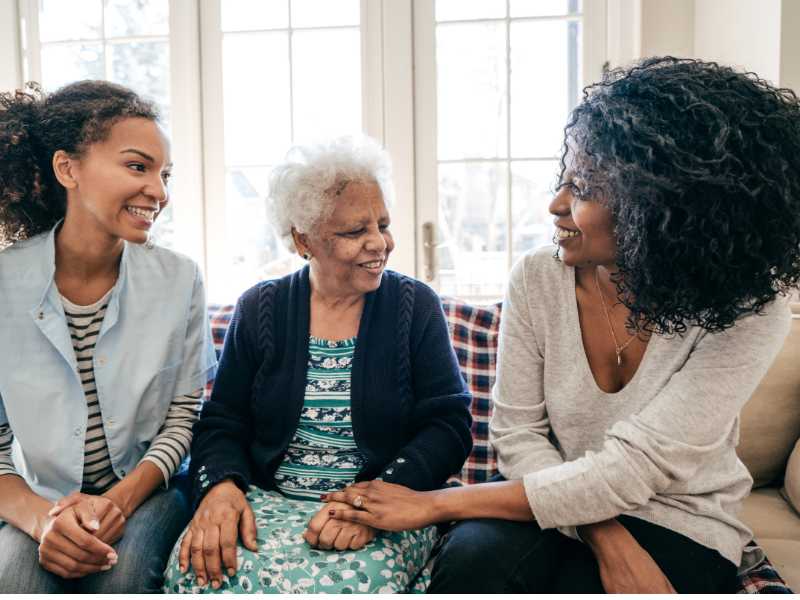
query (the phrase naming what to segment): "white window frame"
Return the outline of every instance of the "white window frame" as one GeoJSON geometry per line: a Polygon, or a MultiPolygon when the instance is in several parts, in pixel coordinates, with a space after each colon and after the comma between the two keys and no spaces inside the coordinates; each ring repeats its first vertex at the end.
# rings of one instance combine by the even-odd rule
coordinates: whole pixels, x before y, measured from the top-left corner
{"type": "MultiPolygon", "coordinates": [[[[436,222],[438,196],[436,118],[436,88],[434,0],[361,0],[362,80],[363,131],[380,141],[389,151],[393,162],[395,202],[391,210],[396,247],[389,265],[392,269],[421,278],[425,275],[424,254],[421,250],[422,226],[426,221],[436,222]]],[[[225,268],[225,177],[220,0],[169,0],[170,103],[182,109],[171,111],[172,155],[176,167],[171,188],[173,217],[177,224],[175,246],[198,262],[208,282],[217,281],[225,268]]],[[[20,22],[19,39],[12,42],[19,52],[2,73],[11,81],[5,88],[18,87],[24,81],[41,79],[41,58],[38,27],[38,0],[16,0],[17,14],[13,16],[12,32],[20,22]]],[[[583,0],[583,56],[584,82],[598,79],[608,53],[606,41],[607,3],[618,0],[583,0]]],[[[2,5],[1,9],[12,12],[14,7],[2,5]]],[[[1,0],[13,5],[15,0],[1,0]]]]}
{"type": "MultiPolygon", "coordinates": [[[[436,78],[436,38],[435,0],[414,0],[414,21],[415,115],[416,171],[417,256],[416,274],[434,288],[438,289],[440,281],[434,252],[433,269],[430,263],[430,253],[425,251],[422,230],[425,223],[433,223],[435,232],[438,219],[438,158],[436,78]]],[[[607,56],[607,0],[584,0],[582,11],[582,69],[581,78],[585,85],[600,79],[607,56]]],[[[512,186],[508,184],[509,204],[512,186]]],[[[433,239],[433,245],[437,244],[439,240],[433,239]]],[[[534,20],[538,18],[527,18],[523,20],[534,20]]],[[[551,18],[541,17],[545,21],[551,18]]]]}

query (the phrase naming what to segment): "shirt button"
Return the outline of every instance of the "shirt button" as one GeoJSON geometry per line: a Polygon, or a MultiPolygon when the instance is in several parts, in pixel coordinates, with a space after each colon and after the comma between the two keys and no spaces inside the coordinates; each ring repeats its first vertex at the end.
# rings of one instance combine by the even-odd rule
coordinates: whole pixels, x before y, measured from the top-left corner
{"type": "Polygon", "coordinates": [[[82,428],[80,427],[76,427],[73,432],[73,433],[75,437],[79,437],[80,436],[82,432],[82,428]]]}
{"type": "Polygon", "coordinates": [[[113,418],[108,418],[107,420],[107,424],[111,426],[112,426],[116,423],[115,422],[113,418]]]}
{"type": "Polygon", "coordinates": [[[101,366],[105,366],[105,365],[107,361],[105,357],[99,357],[97,361],[98,365],[101,366]]]}
{"type": "Polygon", "coordinates": [[[126,471],[123,469],[120,470],[120,475],[123,477],[127,476],[126,475],[126,471]]]}
{"type": "Polygon", "coordinates": [[[385,470],[385,474],[389,475],[393,474],[393,468],[389,468],[385,470]]]}
{"type": "Polygon", "coordinates": [[[406,459],[400,457],[398,458],[397,458],[395,462],[399,464],[402,464],[406,462],[406,459]]]}

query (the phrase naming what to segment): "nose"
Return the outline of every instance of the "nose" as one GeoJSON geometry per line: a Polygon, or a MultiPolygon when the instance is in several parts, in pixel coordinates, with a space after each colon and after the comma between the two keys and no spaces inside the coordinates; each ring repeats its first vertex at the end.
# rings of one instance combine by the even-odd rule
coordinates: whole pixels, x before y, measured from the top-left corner
{"type": "Polygon", "coordinates": [[[572,194],[570,190],[569,186],[562,186],[554,196],[549,205],[548,209],[551,214],[555,216],[565,216],[569,214],[571,209],[572,194]]]}
{"type": "Polygon", "coordinates": [[[378,225],[373,228],[371,228],[364,247],[371,252],[382,253],[386,250],[388,243],[378,225]]]}
{"type": "Polygon", "coordinates": [[[166,182],[162,178],[161,176],[157,176],[147,182],[146,187],[142,190],[143,194],[156,200],[161,205],[167,202],[168,196],[168,190],[166,182]]]}

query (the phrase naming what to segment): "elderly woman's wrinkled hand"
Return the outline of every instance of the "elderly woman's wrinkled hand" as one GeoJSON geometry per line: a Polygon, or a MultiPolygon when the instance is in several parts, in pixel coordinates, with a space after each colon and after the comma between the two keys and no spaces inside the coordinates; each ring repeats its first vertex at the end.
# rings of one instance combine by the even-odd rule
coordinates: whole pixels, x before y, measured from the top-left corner
{"type": "Polygon", "coordinates": [[[220,588],[223,578],[222,567],[230,577],[235,574],[237,566],[236,553],[238,537],[250,551],[257,551],[255,516],[243,492],[231,480],[226,480],[213,486],[200,503],[181,543],[179,554],[179,567],[182,573],[186,573],[190,565],[195,572],[198,584],[203,587],[208,581],[214,589],[220,588]]]}
{"type": "Polygon", "coordinates": [[[346,503],[348,508],[329,507],[329,515],[333,518],[369,526],[379,530],[392,531],[402,531],[422,528],[435,522],[434,509],[430,493],[415,491],[403,486],[376,480],[368,482],[360,482],[347,487],[343,490],[329,494],[324,499],[330,503],[346,503]]]}
{"type": "Polygon", "coordinates": [[[375,538],[377,531],[370,526],[332,518],[330,514],[331,509],[347,510],[350,506],[344,503],[330,502],[323,505],[316,515],[310,520],[303,538],[313,547],[328,550],[334,549],[339,550],[359,550],[375,538]]]}

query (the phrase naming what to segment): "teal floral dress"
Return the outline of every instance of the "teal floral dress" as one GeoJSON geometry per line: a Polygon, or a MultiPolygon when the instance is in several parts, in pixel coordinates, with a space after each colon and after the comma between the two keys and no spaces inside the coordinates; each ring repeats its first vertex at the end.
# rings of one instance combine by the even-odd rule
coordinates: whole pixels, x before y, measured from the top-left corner
{"type": "Polygon", "coordinates": [[[199,586],[193,571],[182,574],[178,567],[178,555],[182,535],[174,547],[165,572],[164,592],[169,593],[243,593],[386,593],[425,592],[431,574],[425,566],[438,539],[435,527],[403,532],[380,532],[374,540],[358,551],[319,550],[310,547],[303,537],[308,523],[321,508],[320,495],[350,485],[365,462],[353,438],[350,402],[350,378],[356,338],[338,341],[324,340],[310,336],[306,391],[300,421],[282,462],[275,474],[276,491],[265,491],[252,485],[246,495],[256,517],[258,552],[253,552],[240,545],[237,549],[237,574],[231,578],[225,576],[221,587],[215,591],[209,585],[199,586]]]}

